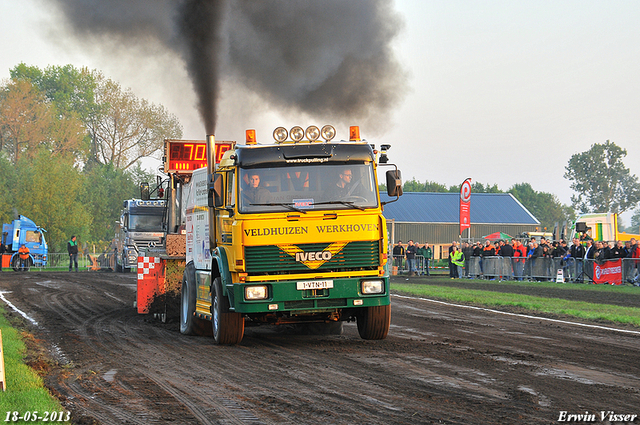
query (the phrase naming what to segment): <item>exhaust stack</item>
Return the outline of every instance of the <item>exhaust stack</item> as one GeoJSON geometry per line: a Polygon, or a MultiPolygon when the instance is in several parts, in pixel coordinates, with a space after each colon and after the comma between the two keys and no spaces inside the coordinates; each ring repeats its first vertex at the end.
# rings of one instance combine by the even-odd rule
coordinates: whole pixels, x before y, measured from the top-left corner
{"type": "MultiPolygon", "coordinates": [[[[213,177],[215,170],[215,137],[212,133],[206,136],[207,146],[207,175],[208,187],[212,189],[213,177]]],[[[215,207],[209,207],[208,215],[209,217],[209,236],[210,252],[213,253],[217,246],[216,241],[216,224],[215,207]]]]}

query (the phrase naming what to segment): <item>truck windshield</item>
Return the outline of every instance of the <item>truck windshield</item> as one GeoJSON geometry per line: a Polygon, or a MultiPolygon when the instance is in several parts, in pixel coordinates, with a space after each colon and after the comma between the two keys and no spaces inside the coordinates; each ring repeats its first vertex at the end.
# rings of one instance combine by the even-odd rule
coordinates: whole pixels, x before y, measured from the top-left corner
{"type": "Polygon", "coordinates": [[[161,214],[159,215],[129,215],[129,230],[133,231],[142,232],[163,232],[163,215],[161,214]]]}
{"type": "Polygon", "coordinates": [[[28,231],[26,232],[25,241],[28,242],[41,243],[42,241],[42,235],[40,232],[34,231],[28,231]]]}
{"type": "Polygon", "coordinates": [[[292,167],[283,167],[240,169],[239,180],[239,212],[284,212],[293,211],[307,212],[311,210],[358,209],[378,207],[378,198],[372,163],[363,164],[335,164],[307,165],[292,167]]]}

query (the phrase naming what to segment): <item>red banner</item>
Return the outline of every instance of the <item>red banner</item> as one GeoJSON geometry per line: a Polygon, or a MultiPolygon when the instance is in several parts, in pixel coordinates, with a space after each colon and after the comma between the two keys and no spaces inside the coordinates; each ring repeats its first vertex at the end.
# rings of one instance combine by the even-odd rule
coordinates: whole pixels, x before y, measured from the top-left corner
{"type": "Polygon", "coordinates": [[[459,215],[460,219],[460,235],[462,235],[463,230],[470,228],[470,208],[471,186],[471,179],[469,178],[462,183],[460,191],[460,211],[459,215]]]}
{"type": "Polygon", "coordinates": [[[593,278],[593,282],[597,284],[612,284],[618,285],[622,284],[622,262],[621,258],[616,260],[610,260],[606,261],[601,265],[594,262],[593,278]]]}

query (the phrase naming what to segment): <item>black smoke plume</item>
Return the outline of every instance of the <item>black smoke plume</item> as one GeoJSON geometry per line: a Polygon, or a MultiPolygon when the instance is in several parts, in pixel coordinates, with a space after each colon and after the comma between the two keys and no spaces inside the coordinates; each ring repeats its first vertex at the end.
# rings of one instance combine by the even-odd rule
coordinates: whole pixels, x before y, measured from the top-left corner
{"type": "Polygon", "coordinates": [[[219,97],[218,93],[219,87],[219,66],[220,38],[219,34],[222,21],[222,0],[188,0],[179,6],[178,21],[178,28],[184,42],[184,55],[188,70],[197,93],[200,113],[203,120],[207,134],[214,134],[216,125],[216,104],[219,97]]]}
{"type": "Polygon", "coordinates": [[[227,78],[240,83],[280,110],[305,113],[315,117],[346,121],[385,122],[385,116],[403,97],[406,87],[406,74],[392,52],[392,43],[402,27],[402,21],[392,6],[393,0],[181,0],[47,0],[59,6],[71,29],[81,40],[99,43],[115,52],[122,44],[154,49],[158,46],[178,52],[185,62],[199,100],[199,109],[208,134],[214,131],[220,79],[227,78]]]}

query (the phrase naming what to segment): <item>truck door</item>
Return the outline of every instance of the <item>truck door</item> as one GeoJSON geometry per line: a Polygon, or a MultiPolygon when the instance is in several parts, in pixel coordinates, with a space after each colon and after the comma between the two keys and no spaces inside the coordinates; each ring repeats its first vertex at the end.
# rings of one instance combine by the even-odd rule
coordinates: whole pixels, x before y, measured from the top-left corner
{"type": "Polygon", "coordinates": [[[233,215],[229,212],[234,211],[236,195],[235,172],[233,170],[223,173],[225,193],[224,206],[217,209],[216,217],[217,221],[217,230],[218,232],[217,239],[221,244],[231,246],[233,242],[232,237],[232,224],[234,220],[233,215]]]}

